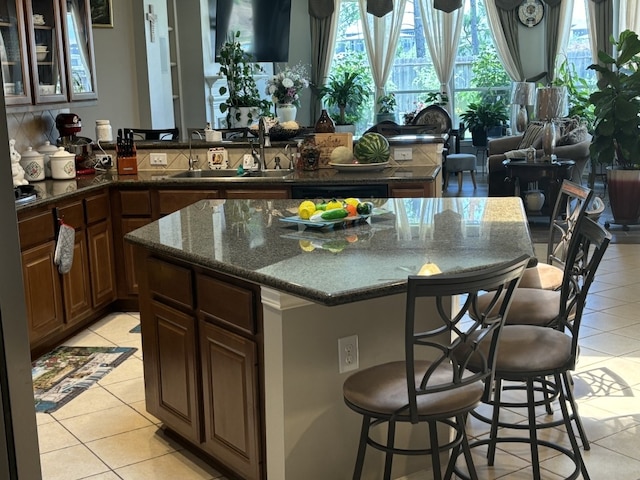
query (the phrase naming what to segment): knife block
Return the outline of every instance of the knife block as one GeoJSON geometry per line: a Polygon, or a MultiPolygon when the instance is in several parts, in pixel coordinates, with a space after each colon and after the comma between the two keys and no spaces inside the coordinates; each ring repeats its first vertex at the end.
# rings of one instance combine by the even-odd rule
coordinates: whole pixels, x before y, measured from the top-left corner
{"type": "Polygon", "coordinates": [[[137,157],[135,154],[132,156],[117,156],[117,170],[119,175],[137,174],[137,157]]]}

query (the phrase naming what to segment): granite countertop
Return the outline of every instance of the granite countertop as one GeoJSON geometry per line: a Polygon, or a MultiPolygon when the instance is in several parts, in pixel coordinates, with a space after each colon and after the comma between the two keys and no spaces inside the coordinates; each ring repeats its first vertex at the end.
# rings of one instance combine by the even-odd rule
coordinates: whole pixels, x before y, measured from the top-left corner
{"type": "Polygon", "coordinates": [[[36,208],[52,202],[86,194],[92,190],[107,186],[130,187],[201,187],[205,185],[211,187],[237,186],[280,185],[300,185],[323,184],[327,185],[350,184],[380,184],[389,182],[402,183],[433,181],[440,171],[440,166],[392,166],[376,172],[340,172],[332,168],[326,168],[313,171],[283,171],[286,177],[242,177],[220,178],[172,178],[180,171],[140,171],[135,175],[119,175],[113,170],[93,175],[87,175],[68,180],[48,180],[32,183],[37,193],[36,200],[16,207],[19,212],[36,208]]]}
{"type": "Polygon", "coordinates": [[[380,199],[375,202],[385,213],[352,225],[318,229],[283,221],[282,218],[297,215],[298,200],[204,200],[125,235],[127,241],[147,248],[151,251],[232,275],[295,295],[320,304],[331,306],[404,292],[408,275],[416,274],[425,263],[434,263],[445,273],[463,272],[514,259],[523,254],[533,256],[533,246],[525,213],[520,199],[513,197],[490,198],[444,198],[380,199]]]}

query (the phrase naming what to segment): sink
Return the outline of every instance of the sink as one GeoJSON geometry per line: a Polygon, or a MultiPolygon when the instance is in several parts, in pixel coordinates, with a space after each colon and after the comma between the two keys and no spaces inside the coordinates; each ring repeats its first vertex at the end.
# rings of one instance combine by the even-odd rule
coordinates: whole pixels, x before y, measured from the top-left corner
{"type": "Polygon", "coordinates": [[[292,171],[283,169],[269,169],[265,170],[249,171],[245,175],[249,177],[266,178],[284,178],[288,176],[293,173],[292,171]]]}
{"type": "Polygon", "coordinates": [[[233,169],[221,169],[217,170],[189,170],[178,173],[171,176],[171,178],[191,178],[195,179],[200,178],[232,178],[241,177],[247,175],[246,172],[244,174],[238,175],[237,171],[233,169]]]}

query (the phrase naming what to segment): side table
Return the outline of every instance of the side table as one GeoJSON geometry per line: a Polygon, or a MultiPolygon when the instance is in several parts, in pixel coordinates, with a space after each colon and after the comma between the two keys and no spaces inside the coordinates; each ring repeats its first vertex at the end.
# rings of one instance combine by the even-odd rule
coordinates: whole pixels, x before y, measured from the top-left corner
{"type": "Polygon", "coordinates": [[[513,185],[513,191],[515,196],[521,196],[521,191],[526,190],[521,188],[530,182],[537,182],[540,188],[545,195],[545,200],[542,208],[539,212],[543,215],[549,215],[552,211],[556,201],[560,186],[563,180],[571,178],[572,170],[575,164],[574,160],[560,159],[550,162],[527,162],[526,160],[514,159],[508,159],[503,162],[507,172],[505,181],[513,185]]]}

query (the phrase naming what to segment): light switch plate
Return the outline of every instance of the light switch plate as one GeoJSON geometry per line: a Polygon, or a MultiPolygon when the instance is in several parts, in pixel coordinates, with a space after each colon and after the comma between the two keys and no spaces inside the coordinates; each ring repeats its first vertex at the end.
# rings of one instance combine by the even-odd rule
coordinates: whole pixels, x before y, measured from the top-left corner
{"type": "Polygon", "coordinates": [[[393,156],[394,160],[399,161],[407,161],[412,159],[412,150],[411,146],[406,148],[394,148],[393,151],[393,156]]]}

